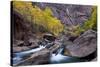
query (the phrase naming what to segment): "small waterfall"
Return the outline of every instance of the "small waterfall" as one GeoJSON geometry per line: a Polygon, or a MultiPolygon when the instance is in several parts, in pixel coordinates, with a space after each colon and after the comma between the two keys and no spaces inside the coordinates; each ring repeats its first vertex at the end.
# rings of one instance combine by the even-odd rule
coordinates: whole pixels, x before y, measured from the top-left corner
{"type": "Polygon", "coordinates": [[[62,54],[62,53],[64,49],[65,48],[61,48],[58,50],[58,54],[62,54]]]}
{"type": "Polygon", "coordinates": [[[63,54],[59,54],[55,55],[57,54],[52,54],[51,58],[50,59],[51,63],[55,63],[53,62],[59,63],[60,61],[65,59],[67,57],[62,55],[63,54]]]}
{"type": "Polygon", "coordinates": [[[35,52],[41,50],[45,48],[47,46],[41,46],[40,44],[39,48],[33,49],[30,50],[17,53],[14,53],[15,57],[13,57],[12,61],[13,59],[13,64],[17,64],[16,63],[21,61],[23,58],[23,57],[27,55],[35,52]]]}
{"type": "Polygon", "coordinates": [[[62,53],[64,49],[65,48],[59,48],[57,52],[57,54],[52,54],[51,59],[50,58],[51,63],[56,63],[54,62],[58,63],[62,60],[64,60],[64,59],[68,57],[63,55],[62,54],[62,53]]]}
{"type": "Polygon", "coordinates": [[[39,48],[33,49],[30,50],[17,53],[15,54],[20,54],[18,55],[23,54],[24,55],[36,52],[37,51],[41,50],[45,48],[45,46],[41,46],[40,44],[39,48]]]}
{"type": "Polygon", "coordinates": [[[54,55],[53,53],[50,59],[50,63],[53,64],[54,64],[57,63],[55,64],[60,63],[66,63],[75,62],[79,62],[80,61],[81,62],[85,60],[80,60],[79,58],[67,56],[63,55],[64,46],[63,48],[63,46],[60,48],[59,49],[57,52],[57,54],[54,53],[54,55]]]}

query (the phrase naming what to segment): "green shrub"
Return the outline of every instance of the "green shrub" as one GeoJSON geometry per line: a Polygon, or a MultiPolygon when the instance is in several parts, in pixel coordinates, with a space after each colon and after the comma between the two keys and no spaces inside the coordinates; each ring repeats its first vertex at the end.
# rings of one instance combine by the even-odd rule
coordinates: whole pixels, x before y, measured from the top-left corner
{"type": "Polygon", "coordinates": [[[78,36],[82,33],[90,29],[92,29],[96,31],[97,29],[97,7],[95,5],[92,9],[92,12],[90,17],[87,21],[86,20],[82,26],[78,25],[76,26],[72,26],[70,31],[67,31],[73,36],[78,36]]]}

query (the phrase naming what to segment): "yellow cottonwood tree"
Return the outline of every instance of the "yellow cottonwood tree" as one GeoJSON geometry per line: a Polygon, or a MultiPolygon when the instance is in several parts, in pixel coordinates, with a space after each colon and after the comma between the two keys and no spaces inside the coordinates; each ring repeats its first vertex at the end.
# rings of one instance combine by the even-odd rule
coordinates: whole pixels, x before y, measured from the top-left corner
{"type": "Polygon", "coordinates": [[[26,19],[34,25],[32,26],[34,26],[38,29],[40,29],[40,25],[41,26],[49,32],[55,35],[56,36],[58,36],[60,32],[64,31],[63,30],[63,26],[60,21],[61,20],[59,20],[55,17],[54,17],[52,12],[50,8],[48,7],[47,7],[43,10],[42,10],[38,7],[34,5],[33,7],[32,2],[22,1],[13,1],[13,10],[19,13],[20,14],[26,19]]]}

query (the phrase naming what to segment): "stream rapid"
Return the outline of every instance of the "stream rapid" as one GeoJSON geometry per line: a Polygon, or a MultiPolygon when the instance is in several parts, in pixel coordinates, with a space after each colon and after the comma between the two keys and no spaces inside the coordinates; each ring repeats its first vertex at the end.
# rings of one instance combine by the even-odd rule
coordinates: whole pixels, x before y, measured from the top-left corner
{"type": "MultiPolygon", "coordinates": [[[[75,62],[78,62],[83,61],[78,58],[68,56],[64,56],[63,53],[64,48],[60,48],[59,47],[58,52],[57,54],[53,53],[52,54],[50,58],[50,64],[61,63],[75,62]]],[[[18,62],[22,61],[23,57],[31,54],[32,53],[39,51],[45,48],[47,46],[41,46],[41,45],[37,48],[29,50],[16,53],[14,53],[14,56],[12,60],[13,62],[13,64],[17,64],[18,62]]]]}

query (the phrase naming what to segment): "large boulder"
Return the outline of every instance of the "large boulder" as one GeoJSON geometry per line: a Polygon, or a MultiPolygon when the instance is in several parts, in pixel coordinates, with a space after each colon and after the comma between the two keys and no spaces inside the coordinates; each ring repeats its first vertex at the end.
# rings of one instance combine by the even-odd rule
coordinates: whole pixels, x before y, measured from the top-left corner
{"type": "Polygon", "coordinates": [[[96,51],[97,47],[97,33],[96,32],[92,30],[89,30],[85,32],[80,36],[73,41],[74,44],[73,45],[69,45],[65,48],[67,49],[68,49],[68,50],[71,54],[73,56],[79,57],[83,57],[87,56],[95,51],[96,51]]]}
{"type": "Polygon", "coordinates": [[[50,52],[52,53],[56,53],[57,51],[60,47],[60,45],[56,44],[55,44],[49,48],[50,52]]]}

